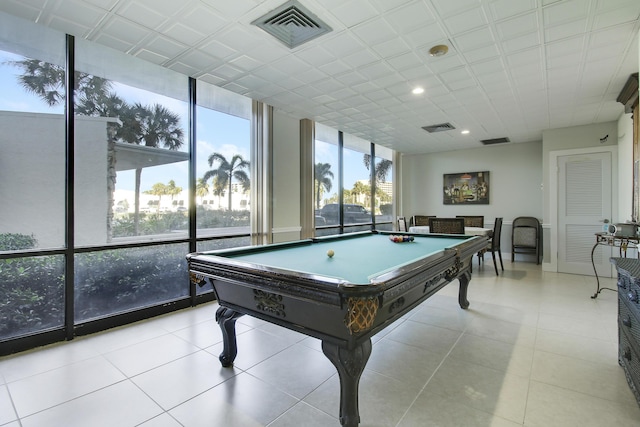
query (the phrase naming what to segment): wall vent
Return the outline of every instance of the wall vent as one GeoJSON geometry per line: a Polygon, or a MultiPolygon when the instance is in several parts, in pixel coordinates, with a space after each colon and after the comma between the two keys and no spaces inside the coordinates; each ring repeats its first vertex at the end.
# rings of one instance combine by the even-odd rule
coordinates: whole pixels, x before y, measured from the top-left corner
{"type": "Polygon", "coordinates": [[[330,27],[298,2],[293,0],[287,2],[263,16],[253,21],[251,25],[256,25],[277,39],[291,49],[333,30],[330,27]]]}
{"type": "Polygon", "coordinates": [[[452,124],[448,123],[443,123],[439,124],[421,127],[423,129],[430,133],[446,131],[455,129],[455,128],[452,124]]]}
{"type": "Polygon", "coordinates": [[[479,141],[483,144],[486,145],[498,144],[511,142],[510,141],[509,138],[505,137],[499,137],[501,138],[488,139],[479,141]]]}

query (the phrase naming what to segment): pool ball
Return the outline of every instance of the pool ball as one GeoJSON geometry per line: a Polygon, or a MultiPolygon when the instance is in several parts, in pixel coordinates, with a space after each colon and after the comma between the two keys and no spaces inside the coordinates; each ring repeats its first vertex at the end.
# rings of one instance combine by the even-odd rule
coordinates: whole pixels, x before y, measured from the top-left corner
{"type": "Polygon", "coordinates": [[[330,249],[330,250],[327,251],[327,256],[331,258],[333,257],[335,253],[334,252],[334,251],[330,249]]]}

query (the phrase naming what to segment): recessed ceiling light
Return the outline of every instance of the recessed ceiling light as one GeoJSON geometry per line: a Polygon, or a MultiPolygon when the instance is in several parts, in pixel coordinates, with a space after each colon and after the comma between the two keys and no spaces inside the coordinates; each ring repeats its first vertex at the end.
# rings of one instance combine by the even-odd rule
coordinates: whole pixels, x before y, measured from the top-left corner
{"type": "Polygon", "coordinates": [[[471,132],[468,130],[463,130],[462,129],[461,134],[468,134],[471,132]]]}
{"type": "Polygon", "coordinates": [[[416,94],[420,94],[424,93],[424,89],[421,87],[417,87],[412,90],[412,93],[418,95],[416,94]]]}
{"type": "Polygon", "coordinates": [[[437,45],[432,47],[429,51],[430,56],[432,56],[436,57],[445,55],[448,51],[448,46],[444,45],[437,45]]]}

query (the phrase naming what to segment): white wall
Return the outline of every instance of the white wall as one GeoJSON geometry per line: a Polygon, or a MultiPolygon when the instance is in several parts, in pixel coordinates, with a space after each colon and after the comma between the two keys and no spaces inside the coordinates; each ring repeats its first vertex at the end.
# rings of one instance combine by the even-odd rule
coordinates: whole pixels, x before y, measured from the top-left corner
{"type": "Polygon", "coordinates": [[[485,221],[492,223],[495,217],[502,217],[506,223],[519,216],[527,216],[542,217],[542,194],[541,190],[542,172],[541,142],[533,143],[509,144],[457,151],[419,155],[404,155],[402,159],[402,191],[403,203],[399,210],[399,214],[408,217],[415,214],[435,215],[445,217],[460,215],[485,215],[485,221]],[[490,171],[490,203],[486,205],[443,205],[443,174],[473,172],[490,171]]]}

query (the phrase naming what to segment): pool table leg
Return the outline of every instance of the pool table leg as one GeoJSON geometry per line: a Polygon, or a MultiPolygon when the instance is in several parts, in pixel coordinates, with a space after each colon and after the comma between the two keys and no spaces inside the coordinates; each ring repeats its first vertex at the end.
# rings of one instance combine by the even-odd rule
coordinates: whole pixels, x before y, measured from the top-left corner
{"type": "Polygon", "coordinates": [[[471,272],[467,270],[463,274],[458,277],[460,286],[459,289],[459,304],[461,308],[466,309],[469,307],[469,302],[467,298],[467,293],[468,287],[471,277],[471,272]]]}
{"type": "Polygon", "coordinates": [[[322,342],[322,349],[327,358],[331,361],[338,371],[340,382],[340,412],[339,416],[341,425],[347,427],[357,427],[360,421],[358,405],[358,393],[359,381],[372,350],[372,344],[370,338],[358,346],[351,350],[341,346],[325,341],[322,342]]]}
{"type": "Polygon", "coordinates": [[[237,319],[243,315],[243,314],[224,307],[219,307],[216,313],[216,320],[221,329],[223,337],[223,352],[220,354],[219,359],[223,367],[231,367],[237,355],[237,348],[235,328],[235,323],[237,319]]]}

